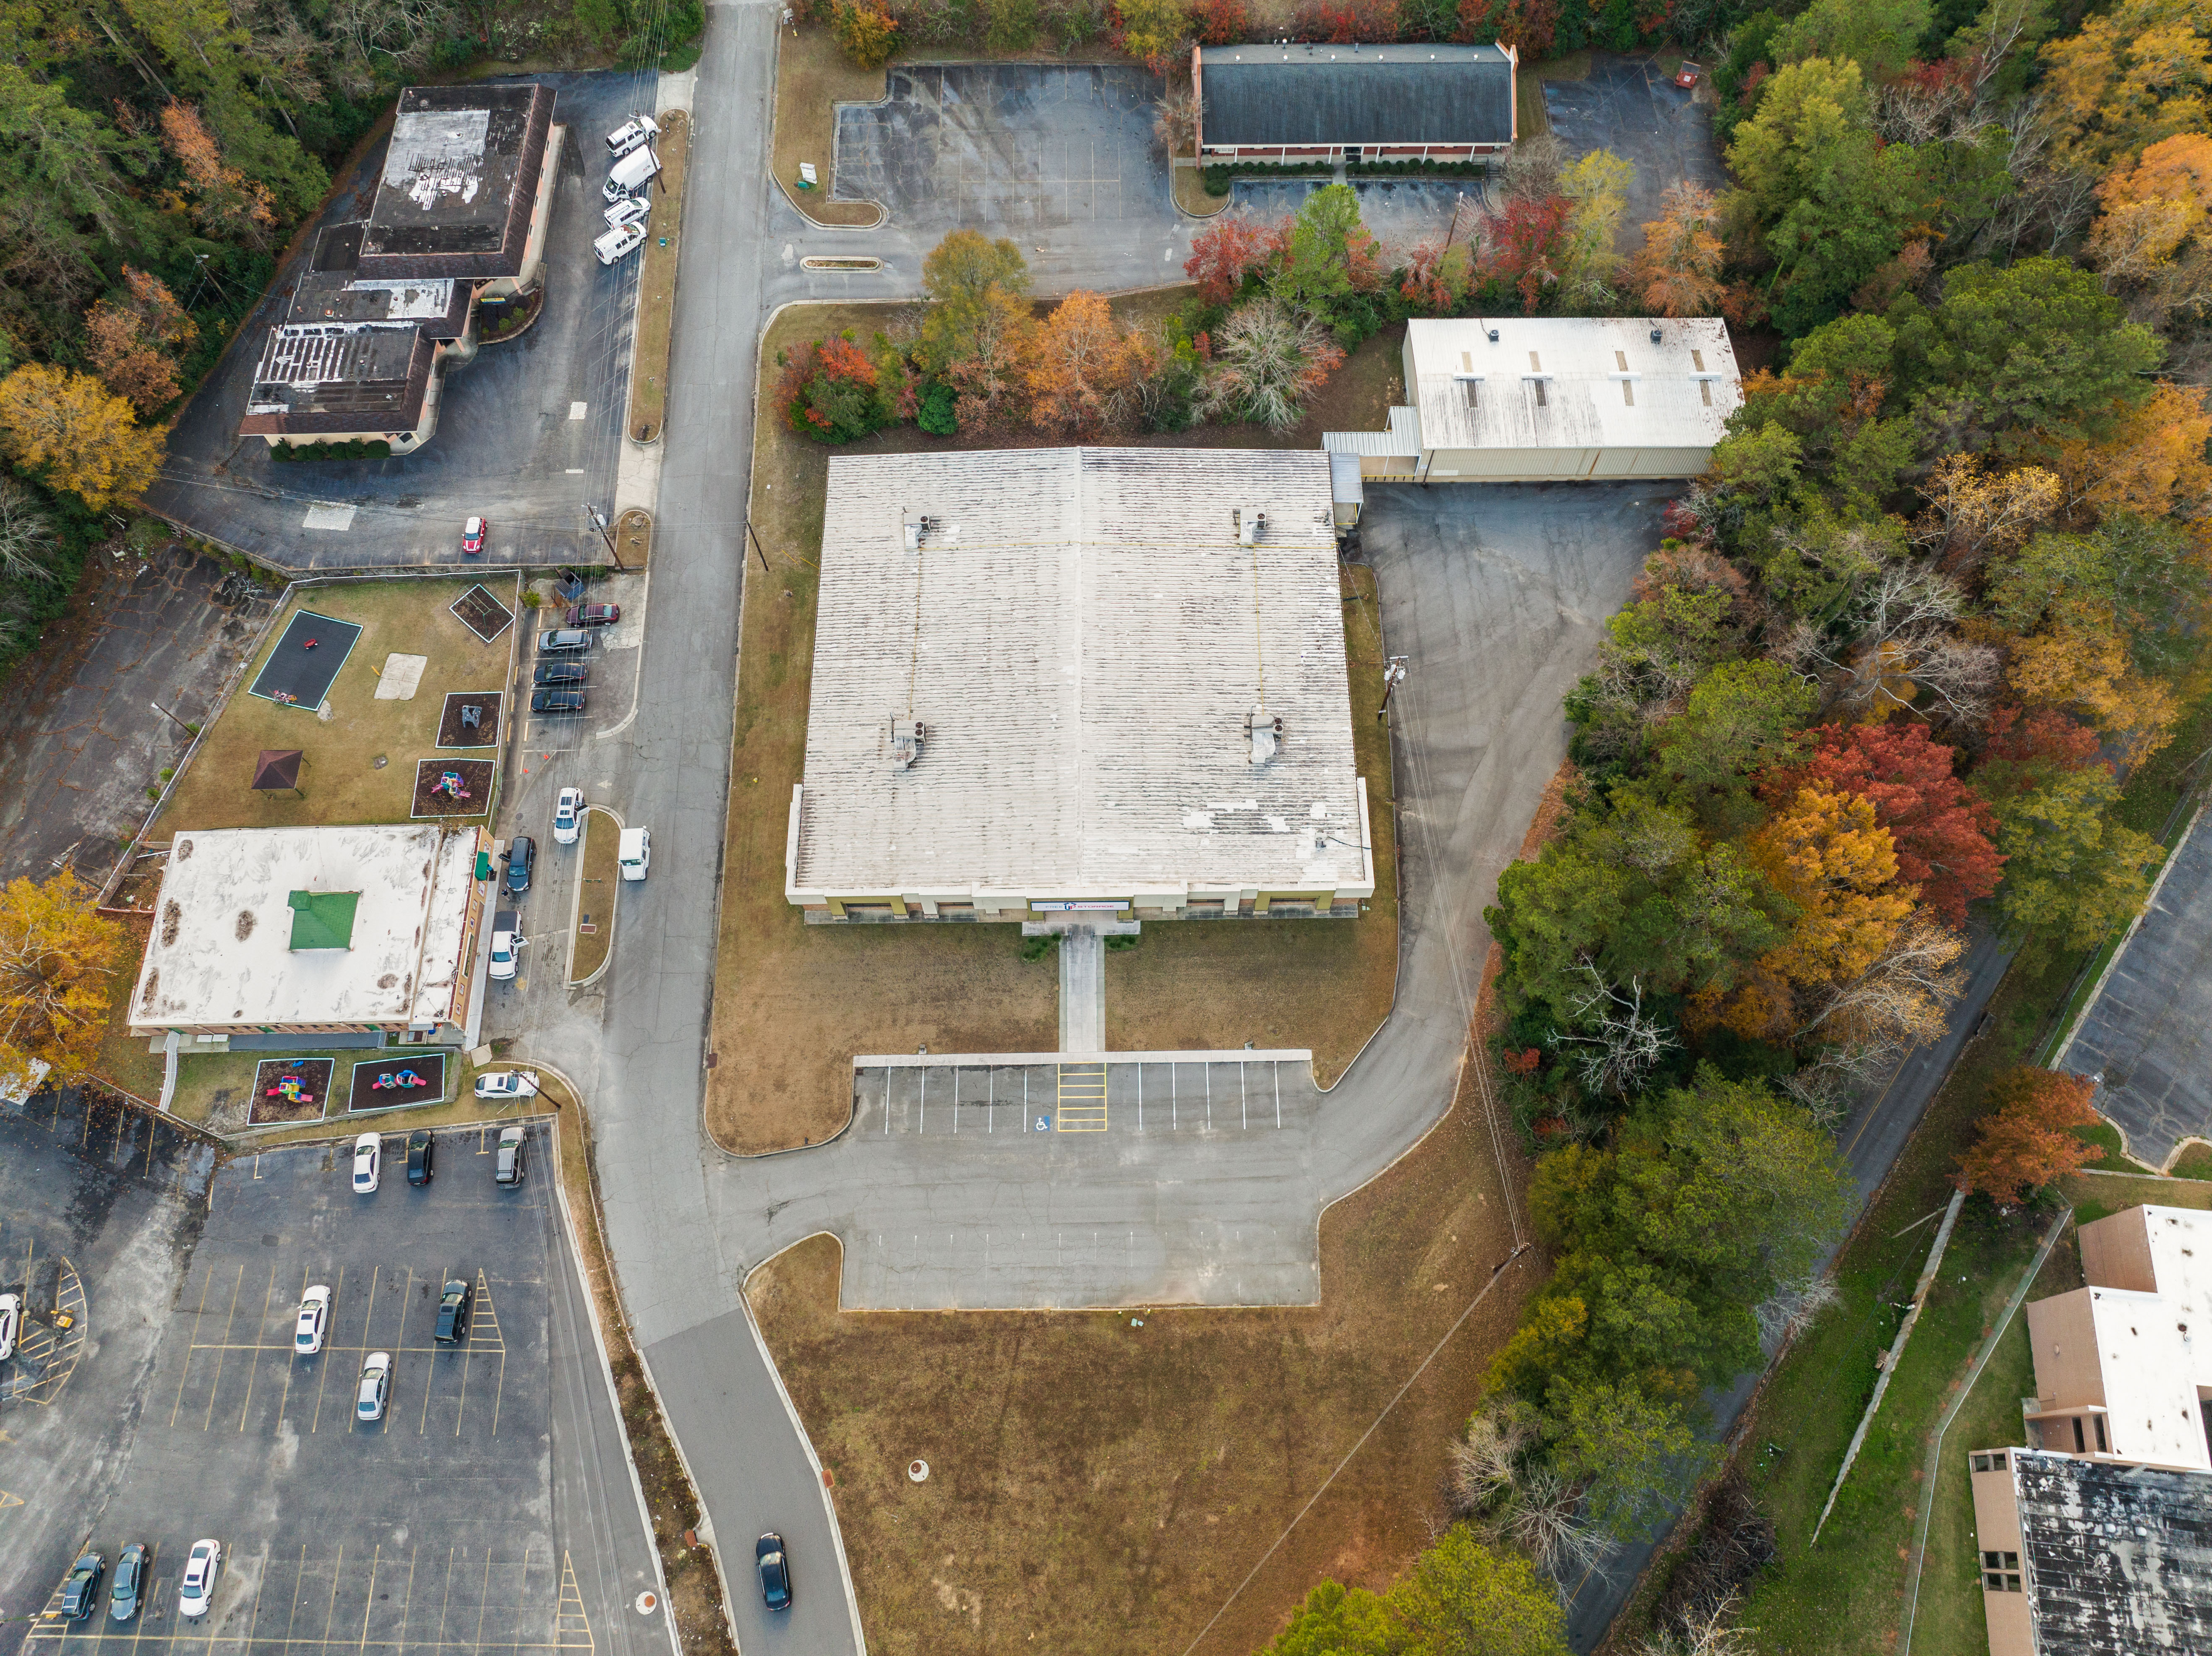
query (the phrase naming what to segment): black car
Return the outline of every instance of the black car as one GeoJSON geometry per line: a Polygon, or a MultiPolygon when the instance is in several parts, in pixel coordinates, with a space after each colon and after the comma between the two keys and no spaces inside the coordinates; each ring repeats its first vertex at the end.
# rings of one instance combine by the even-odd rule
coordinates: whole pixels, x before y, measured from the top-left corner
{"type": "Polygon", "coordinates": [[[533,684],[538,687],[580,685],[587,682],[588,670],[583,663],[571,660],[540,662],[533,670],[533,684]]]}
{"type": "Polygon", "coordinates": [[[426,1186],[432,1181],[434,1169],[434,1142],[429,1131],[418,1129],[410,1135],[407,1145],[406,1176],[410,1185],[426,1186]]]}
{"type": "Polygon", "coordinates": [[[147,1549],[143,1544],[132,1544],[123,1550],[118,1558],[111,1598],[111,1617],[118,1623],[128,1622],[140,1610],[147,1549]]]}
{"type": "Polygon", "coordinates": [[[581,691],[556,689],[538,689],[534,692],[531,702],[531,711],[539,713],[566,713],[580,714],[586,708],[586,697],[581,691]]]}
{"type": "Polygon", "coordinates": [[[756,1557],[765,1606],[772,1611],[787,1610],[792,1603],[792,1589],[788,1566],[782,1538],[774,1532],[763,1535],[757,1543],[756,1557]]]}
{"type": "Polygon", "coordinates": [[[104,1557],[97,1552],[88,1552],[76,1561],[63,1586],[61,1606],[63,1613],[70,1621],[83,1620],[94,1612],[106,1568],[104,1557]]]}
{"type": "Polygon", "coordinates": [[[517,835],[509,843],[505,884],[508,893],[520,895],[530,889],[534,865],[535,844],[533,839],[526,835],[517,835]]]}
{"type": "Polygon", "coordinates": [[[434,1339],[440,1344],[458,1344],[466,1340],[473,1289],[466,1279],[457,1277],[445,1283],[434,1332],[434,1339]]]}

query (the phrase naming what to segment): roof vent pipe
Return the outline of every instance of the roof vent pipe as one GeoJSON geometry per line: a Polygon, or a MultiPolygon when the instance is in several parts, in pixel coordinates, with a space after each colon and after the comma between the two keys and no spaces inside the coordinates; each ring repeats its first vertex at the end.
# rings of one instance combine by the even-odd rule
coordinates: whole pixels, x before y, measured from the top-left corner
{"type": "Polygon", "coordinates": [[[1651,343],[1655,345],[1661,344],[1662,338],[1662,329],[1655,326],[1650,330],[1650,339],[1651,343]]]}
{"type": "Polygon", "coordinates": [[[1236,509],[1233,514],[1240,545],[1255,546],[1266,528],[1267,519],[1264,511],[1255,507],[1246,507],[1236,509]]]}
{"type": "Polygon", "coordinates": [[[1498,329],[1493,327],[1487,330],[1487,337],[1489,343],[1494,344],[1498,343],[1500,336],[1498,329]]]}

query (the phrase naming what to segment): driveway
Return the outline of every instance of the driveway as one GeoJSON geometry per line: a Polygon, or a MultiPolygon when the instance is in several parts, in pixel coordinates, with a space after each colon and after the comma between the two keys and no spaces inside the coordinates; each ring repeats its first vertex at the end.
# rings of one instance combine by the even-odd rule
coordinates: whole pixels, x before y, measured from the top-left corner
{"type": "MultiPolygon", "coordinates": [[[[306,234],[262,305],[191,400],[174,428],[161,477],[147,494],[149,506],[196,533],[289,570],[459,565],[459,528],[470,514],[493,519],[492,558],[501,564],[561,564],[589,555],[581,507],[588,499],[606,510],[614,492],[641,258],[603,268],[590,252],[594,235],[604,232],[599,191],[605,159],[600,136],[627,116],[636,96],[637,77],[626,73],[536,76],[556,90],[555,122],[566,127],[546,254],[545,306],[537,323],[513,341],[483,346],[473,361],[448,370],[437,434],[415,455],[376,461],[274,463],[260,438],[241,440],[236,432],[268,327],[280,320],[316,240],[306,234]],[[353,513],[316,512],[316,507],[352,507],[353,513]]],[[[384,153],[380,142],[342,179],[317,226],[361,217],[368,209],[384,153]]]]}
{"type": "Polygon", "coordinates": [[[1648,59],[1594,52],[1589,74],[1581,81],[1547,80],[1543,84],[1546,110],[1553,132],[1571,158],[1602,148],[1629,161],[1635,167],[1619,243],[1623,252],[1642,246],[1644,225],[1661,216],[1662,194],[1672,183],[1687,180],[1719,192],[1727,185],[1725,170],[1712,136],[1711,106],[1675,88],[1648,59]]]}
{"type": "Polygon", "coordinates": [[[252,646],[270,608],[215,563],[177,548],[165,548],[148,561],[103,559],[66,638],[11,677],[0,706],[0,879],[42,878],[66,863],[97,885],[145,820],[161,769],[173,766],[192,739],[180,724],[204,721],[228,673],[252,646]]]}
{"type": "Polygon", "coordinates": [[[2053,1067],[2100,1078],[2095,1107],[2121,1130],[2129,1155],[2163,1170],[2186,1139],[2212,1139],[2212,1051],[2208,1051],[2208,1031],[2212,1031],[2212,827],[2201,811],[2161,873],[2156,895],[2111,967],[2098,993],[2053,1067]]]}

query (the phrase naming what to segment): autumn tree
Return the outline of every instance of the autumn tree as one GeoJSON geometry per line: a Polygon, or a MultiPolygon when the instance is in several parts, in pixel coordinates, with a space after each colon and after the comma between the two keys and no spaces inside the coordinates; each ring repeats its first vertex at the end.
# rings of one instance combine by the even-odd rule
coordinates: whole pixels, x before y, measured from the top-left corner
{"type": "Polygon", "coordinates": [[[2199,519],[2212,510],[2212,467],[2205,458],[2208,443],[2212,443],[2212,412],[2207,412],[2203,390],[2159,380],[2147,400],[2136,404],[2117,404],[2105,420],[2101,439],[2078,438],[2058,444],[2051,462],[2061,508],[2077,519],[2122,508],[2154,518],[2170,515],[2199,519]]]}
{"type": "Polygon", "coordinates": [[[1030,318],[1025,301],[1031,280],[1018,247],[1009,239],[990,240],[969,229],[957,229],[945,235],[925,259],[922,274],[923,291],[931,303],[921,324],[914,355],[927,371],[941,373],[952,364],[981,353],[987,337],[1001,340],[1030,318]]]}
{"type": "Polygon", "coordinates": [[[1344,361],[1344,353],[1319,322],[1272,300],[1258,300],[1240,306],[1215,334],[1213,367],[1201,391],[1201,405],[1210,416],[1232,417],[1283,431],[1297,423],[1305,401],[1344,361]]]}
{"type": "Polygon", "coordinates": [[[894,412],[884,393],[878,368],[855,343],[840,336],[831,336],[784,352],[775,399],[791,430],[819,441],[837,445],[852,441],[883,427],[894,412]]]}
{"type": "Polygon", "coordinates": [[[94,1061],[107,1027],[112,972],[125,952],[123,925],[98,913],[92,889],[66,870],[40,884],[19,877],[0,891],[0,1087],[19,1088],[29,1083],[34,1062],[51,1065],[58,1079],[70,1080],[85,1073],[94,1061]]]}
{"type": "Polygon", "coordinates": [[[1609,305],[1613,296],[1612,281],[1622,263],[1614,246],[1634,170],[1632,164],[1608,151],[1598,149],[1583,155],[1562,173],[1561,192],[1569,203],[1562,247],[1561,277],[1564,296],[1573,305],[1593,307],[1609,305]]]}
{"type": "Polygon", "coordinates": [[[2059,1179],[2078,1170],[2099,1153],[2091,1143],[2075,1136],[2072,1129],[2096,1125],[2099,1116],[2092,1106],[2096,1084],[2087,1077],[2027,1065],[2001,1072],[1988,1086],[1986,1113],[1977,1124],[1977,1139],[1961,1156],[1952,1181],[1963,1192],[1986,1195],[2001,1206],[2015,1206],[2059,1179]]]}
{"type": "Polygon", "coordinates": [[[899,48],[899,23],[879,0],[834,0],[830,10],[831,33],[841,48],[852,61],[864,68],[877,68],[888,62],[899,48]]]}
{"type": "Polygon", "coordinates": [[[191,211],[198,222],[213,233],[234,237],[258,249],[269,246],[269,230],[276,221],[275,198],[270,188],[226,162],[221,147],[193,105],[173,100],[164,106],[159,118],[165,146],[177,160],[184,174],[191,211]]]}
{"type": "Polygon", "coordinates": [[[1630,282],[1646,310],[1671,318],[1712,315],[1723,293],[1723,246],[1718,234],[1719,213],[1711,191],[1686,179],[1669,185],[1662,198],[1662,217],[1644,225],[1644,242],[1631,263],[1630,282]]]}
{"type": "Polygon", "coordinates": [[[1177,56],[1188,56],[1184,51],[1192,37],[1188,0],[1116,0],[1112,15],[1120,45],[1131,56],[1140,59],[1152,74],[1165,74],[1177,56]]]}
{"type": "Polygon", "coordinates": [[[94,376],[33,362],[18,368],[0,383],[0,449],[18,464],[41,469],[54,487],[73,492],[95,510],[116,500],[134,498],[152,482],[161,465],[164,444],[159,433],[139,429],[129,403],[106,391],[94,376]]]}
{"type": "Polygon", "coordinates": [[[1135,365],[1127,343],[1105,299],[1094,293],[1079,290],[1069,294],[1044,322],[1027,375],[1034,424],[1074,435],[1086,434],[1120,422],[1126,416],[1125,400],[1135,365]]]}
{"type": "Polygon", "coordinates": [[[955,416],[959,430],[971,433],[997,429],[1010,425],[1017,416],[1028,368],[1033,356],[1037,329],[1026,305],[1001,294],[990,297],[960,348],[963,353],[944,367],[943,380],[955,393],[955,416]]]}
{"type": "Polygon", "coordinates": [[[164,283],[154,276],[126,264],[123,293],[100,300],[87,316],[88,350],[96,372],[109,388],[129,400],[141,416],[149,416],[179,395],[176,357],[197,338],[198,329],[164,283]]]}
{"type": "Polygon", "coordinates": [[[2212,40],[2208,40],[2208,16],[2199,0],[2121,0],[2110,9],[2087,18],[2076,33],[2050,41],[2040,49],[2059,162],[2093,177],[2167,136],[2212,128],[2212,40]]]}
{"type": "Polygon", "coordinates": [[[1997,886],[2002,859],[1995,850],[1996,816],[1989,804],[1954,773],[1955,749],[1936,741],[1921,723],[1893,720],[1875,725],[1826,725],[1817,731],[1817,744],[1802,764],[1762,778],[1760,792],[1773,804],[1784,804],[1810,786],[1856,795],[1871,806],[1875,822],[1892,837],[1898,880],[1918,888],[1921,901],[1954,928],[1965,925],[1968,903],[1991,895],[1997,886]]]}
{"type": "Polygon", "coordinates": [[[1227,305],[1238,294],[1249,274],[1261,269],[1281,252],[1284,227],[1262,223],[1242,209],[1233,209],[1218,215],[1192,238],[1193,252],[1183,266],[1186,276],[1198,285],[1200,299],[1208,305],[1227,305]]]}
{"type": "Polygon", "coordinates": [[[1525,313],[1533,315],[1556,293],[1560,283],[1571,204],[1561,196],[1534,201],[1514,199],[1487,226],[1476,265],[1476,281],[1501,296],[1518,296],[1525,313]]]}
{"type": "Polygon", "coordinates": [[[2203,237],[2212,209],[2212,136],[2190,131],[2166,138],[2146,149],[2131,167],[2116,168],[2098,186],[2104,209],[2092,228],[2085,256],[2112,284],[2134,289],[2142,295],[2139,313],[2156,321],[2175,312],[2200,313],[2212,294],[2212,253],[2203,237]]]}
{"type": "Polygon", "coordinates": [[[1924,509],[1912,532],[1913,542],[1938,557],[1945,572],[1954,576],[1972,575],[1993,556],[2003,556],[2017,549],[2060,507],[2063,488],[2060,476],[2039,466],[1994,469],[1980,456],[1959,452],[1940,458],[1920,488],[1924,509]]]}
{"type": "Polygon", "coordinates": [[[1838,982],[1861,974],[1879,958],[1912,907],[1917,889],[1898,884],[1899,867],[1894,839],[1878,822],[1873,804],[1863,797],[1814,783],[1805,787],[1747,842],[1749,857],[1799,913],[1788,940],[1763,962],[1797,983],[1838,982]]]}

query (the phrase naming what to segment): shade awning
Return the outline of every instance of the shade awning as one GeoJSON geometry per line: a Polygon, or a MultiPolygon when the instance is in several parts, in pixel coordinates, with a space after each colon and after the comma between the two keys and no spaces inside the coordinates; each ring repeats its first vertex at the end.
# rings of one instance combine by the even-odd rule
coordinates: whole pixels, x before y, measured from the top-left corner
{"type": "Polygon", "coordinates": [[[303,761],[303,751],[299,749],[280,750],[270,749],[260,751],[252,786],[255,790],[295,789],[303,761]]]}

